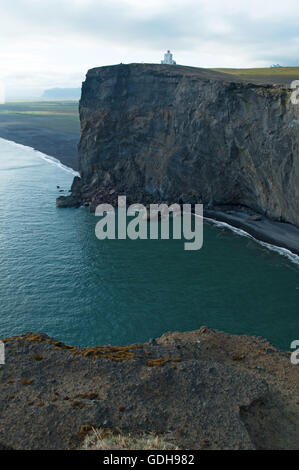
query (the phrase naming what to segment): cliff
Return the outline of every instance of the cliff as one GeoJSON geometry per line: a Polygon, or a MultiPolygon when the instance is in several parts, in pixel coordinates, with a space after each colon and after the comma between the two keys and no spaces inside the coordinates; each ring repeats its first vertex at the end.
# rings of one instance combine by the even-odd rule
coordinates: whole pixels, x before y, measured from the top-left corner
{"type": "Polygon", "coordinates": [[[198,68],[147,64],[120,65],[90,69],[83,84],[80,105],[81,135],[79,146],[79,167],[81,178],[74,181],[72,195],[67,198],[62,197],[56,202],[59,207],[88,205],[92,211],[99,202],[107,202],[108,193],[125,194],[134,202],[201,202],[207,207],[218,205],[240,205],[250,208],[275,220],[287,222],[299,226],[299,154],[298,135],[299,107],[290,103],[290,90],[277,85],[258,85],[239,80],[229,75],[198,68]]]}
{"type": "Polygon", "coordinates": [[[280,351],[265,340],[255,337],[231,335],[203,327],[199,330],[185,333],[173,332],[143,344],[124,346],[102,346],[87,348],[69,346],[43,334],[30,333],[5,339],[5,364],[0,366],[0,449],[66,449],[81,448],[86,434],[92,434],[92,428],[140,436],[152,433],[172,440],[174,446],[183,449],[299,449],[297,431],[299,422],[298,391],[299,371],[298,366],[292,365],[288,354],[280,351]]]}

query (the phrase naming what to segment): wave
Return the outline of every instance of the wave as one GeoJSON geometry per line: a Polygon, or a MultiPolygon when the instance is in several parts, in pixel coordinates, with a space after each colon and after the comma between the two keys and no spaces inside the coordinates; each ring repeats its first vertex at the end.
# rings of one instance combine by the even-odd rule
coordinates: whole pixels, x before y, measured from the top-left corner
{"type": "Polygon", "coordinates": [[[7,142],[8,142],[14,146],[20,148],[24,151],[34,151],[35,155],[51,164],[53,164],[73,175],[76,176],[80,176],[79,172],[76,171],[66,165],[64,165],[61,161],[54,157],[45,154],[29,146],[23,145],[11,140],[0,138],[0,142],[1,140],[7,142]]]}
{"type": "Polygon", "coordinates": [[[76,171],[66,165],[62,164],[57,158],[49,156],[38,151],[35,151],[38,155],[41,158],[51,164],[53,164],[70,173],[75,176],[80,176],[79,172],[76,171]]]}
{"type": "Polygon", "coordinates": [[[269,243],[259,240],[244,230],[233,226],[225,222],[219,221],[208,217],[204,217],[204,221],[205,220],[220,228],[226,228],[240,236],[243,236],[250,239],[264,247],[281,255],[287,258],[292,262],[298,266],[299,266],[299,256],[287,249],[279,246],[273,245],[269,243]]]}

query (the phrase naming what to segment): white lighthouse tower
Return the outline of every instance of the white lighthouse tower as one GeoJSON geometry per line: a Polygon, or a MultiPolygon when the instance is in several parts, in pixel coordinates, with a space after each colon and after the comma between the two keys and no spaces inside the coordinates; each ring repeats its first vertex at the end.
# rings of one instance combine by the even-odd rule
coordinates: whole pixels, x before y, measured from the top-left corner
{"type": "Polygon", "coordinates": [[[173,60],[173,56],[171,52],[169,51],[171,50],[167,50],[167,51],[164,55],[164,60],[161,61],[161,64],[174,65],[176,64],[176,61],[173,60]]]}

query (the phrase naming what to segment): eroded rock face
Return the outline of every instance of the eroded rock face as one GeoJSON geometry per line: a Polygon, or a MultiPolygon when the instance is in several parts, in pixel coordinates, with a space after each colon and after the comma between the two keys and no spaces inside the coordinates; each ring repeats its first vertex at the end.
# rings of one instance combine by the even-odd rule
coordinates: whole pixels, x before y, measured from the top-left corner
{"type": "Polygon", "coordinates": [[[135,202],[156,202],[163,200],[170,202],[201,202],[208,206],[219,204],[240,204],[251,208],[271,218],[299,225],[299,152],[298,137],[299,107],[290,103],[290,90],[271,85],[256,85],[238,81],[229,76],[207,70],[187,67],[146,64],[120,65],[91,69],[83,85],[80,104],[81,136],[79,147],[79,167],[82,178],[80,196],[76,195],[77,201],[90,205],[93,210],[97,202],[106,202],[104,196],[112,187],[119,194],[126,194],[135,202]]]}
{"type": "Polygon", "coordinates": [[[204,327],[192,332],[171,332],[147,343],[124,346],[100,346],[88,348],[69,346],[42,333],[27,333],[21,336],[4,339],[6,363],[0,366],[0,448],[27,449],[64,449],[81,448],[84,437],[84,429],[107,428],[137,435],[147,433],[171,435],[175,445],[182,449],[299,449],[297,433],[299,418],[298,395],[299,367],[291,364],[290,357],[261,338],[223,333],[204,327]]]}

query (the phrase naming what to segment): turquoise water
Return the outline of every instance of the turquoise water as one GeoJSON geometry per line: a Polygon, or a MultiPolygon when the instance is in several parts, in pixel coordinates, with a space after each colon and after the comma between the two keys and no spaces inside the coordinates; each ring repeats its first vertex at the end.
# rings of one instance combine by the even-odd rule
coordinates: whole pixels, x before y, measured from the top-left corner
{"type": "Polygon", "coordinates": [[[58,195],[57,185],[69,189],[73,178],[72,172],[43,159],[43,155],[31,149],[0,139],[0,338],[29,331],[44,332],[69,344],[87,345],[106,344],[125,344],[147,340],[171,330],[193,330],[205,325],[232,333],[262,335],[283,349],[289,349],[291,341],[299,338],[298,298],[299,294],[299,269],[297,264],[251,240],[225,229],[204,223],[204,247],[198,251],[183,251],[183,241],[175,240],[113,240],[99,241],[94,234],[97,218],[85,209],[56,209],[55,200],[58,195]]]}

